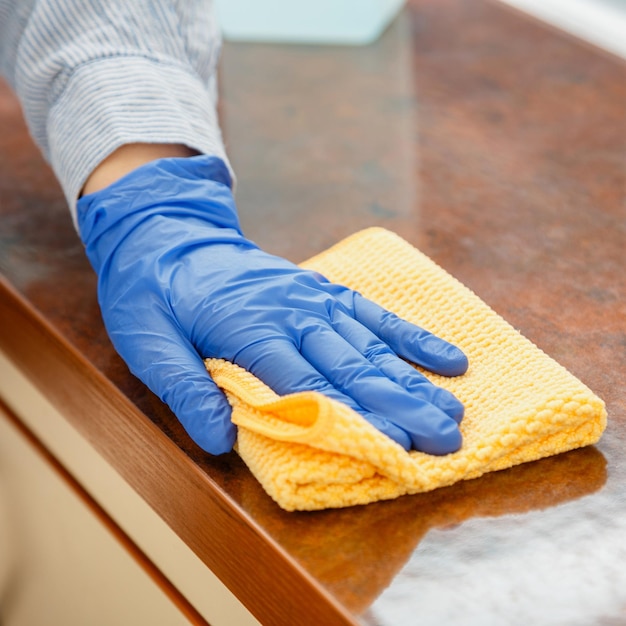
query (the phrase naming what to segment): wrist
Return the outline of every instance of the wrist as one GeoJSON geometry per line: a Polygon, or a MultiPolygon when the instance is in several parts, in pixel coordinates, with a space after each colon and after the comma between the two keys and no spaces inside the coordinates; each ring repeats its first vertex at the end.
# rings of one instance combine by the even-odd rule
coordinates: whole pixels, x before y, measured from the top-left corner
{"type": "Polygon", "coordinates": [[[218,156],[199,155],[188,158],[161,158],[139,166],[101,190],[83,196],[77,203],[78,230],[91,263],[97,273],[111,253],[125,242],[134,241],[148,233],[145,240],[151,247],[173,245],[172,231],[188,240],[198,238],[200,225],[212,231],[212,237],[223,242],[240,242],[242,235],[235,203],[230,186],[232,181],[227,166],[218,156]]]}
{"type": "Polygon", "coordinates": [[[147,163],[158,159],[172,157],[187,157],[196,156],[198,152],[182,144],[156,144],[134,143],[121,146],[100,163],[92,172],[86,181],[80,196],[91,194],[107,187],[139,167],[147,163]]]}

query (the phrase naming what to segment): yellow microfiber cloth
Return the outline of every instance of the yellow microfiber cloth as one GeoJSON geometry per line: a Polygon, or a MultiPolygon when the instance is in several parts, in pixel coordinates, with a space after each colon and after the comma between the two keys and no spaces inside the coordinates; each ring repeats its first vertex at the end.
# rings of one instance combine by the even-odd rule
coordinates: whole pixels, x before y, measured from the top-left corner
{"type": "Polygon", "coordinates": [[[361,504],[429,490],[597,442],[607,424],[604,403],[585,385],[518,332],[466,287],[396,234],[380,228],[371,228],[355,234],[301,265],[349,287],[400,316],[459,346],[469,358],[470,366],[467,374],[453,379],[425,372],[431,381],[453,392],[465,405],[465,416],[461,425],[463,444],[459,452],[439,457],[415,451],[406,452],[351,409],[314,391],[280,397],[248,372],[231,363],[213,358],[205,361],[210,374],[227,395],[233,409],[232,420],[238,427],[237,451],[270,496],[285,510],[312,510],[361,504]]]}

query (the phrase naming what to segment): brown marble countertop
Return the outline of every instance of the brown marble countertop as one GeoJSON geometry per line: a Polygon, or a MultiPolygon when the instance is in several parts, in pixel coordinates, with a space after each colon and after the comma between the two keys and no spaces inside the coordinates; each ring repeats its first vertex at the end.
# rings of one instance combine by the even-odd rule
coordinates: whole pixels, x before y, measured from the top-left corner
{"type": "Polygon", "coordinates": [[[325,47],[226,43],[221,69],[221,116],[227,146],[238,177],[237,197],[244,231],[265,249],[299,262],[361,228],[378,225],[395,230],[471,288],[507,320],[606,400],[610,422],[600,444],[428,493],[351,509],[310,513],[285,513],[268,498],[235,454],[212,459],[193,445],[171,413],[131,376],[110,345],[98,313],[94,277],[73,228],[58,184],[28,137],[16,100],[5,85],[0,93],[0,345],[263,624],[307,625],[360,623],[365,625],[438,624],[626,624],[626,243],[626,63],[492,0],[413,0],[379,41],[368,47],[325,47]]]}

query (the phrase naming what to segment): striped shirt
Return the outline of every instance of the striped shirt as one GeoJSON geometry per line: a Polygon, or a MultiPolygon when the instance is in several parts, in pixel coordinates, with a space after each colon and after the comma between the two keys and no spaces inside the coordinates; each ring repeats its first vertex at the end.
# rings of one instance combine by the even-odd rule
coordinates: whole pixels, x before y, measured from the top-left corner
{"type": "Polygon", "coordinates": [[[128,143],[180,143],[206,154],[216,155],[227,161],[216,114],[216,70],[221,40],[211,0],[15,0],[0,0],[0,68],[19,98],[31,134],[60,181],[75,220],[75,204],[81,189],[92,170],[119,146],[128,143]]]}

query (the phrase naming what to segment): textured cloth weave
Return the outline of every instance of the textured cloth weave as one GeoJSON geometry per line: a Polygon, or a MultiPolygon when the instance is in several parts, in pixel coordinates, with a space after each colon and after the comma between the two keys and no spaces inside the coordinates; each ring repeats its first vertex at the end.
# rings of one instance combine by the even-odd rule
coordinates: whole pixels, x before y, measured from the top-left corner
{"type": "Polygon", "coordinates": [[[313,510],[362,504],[429,490],[594,443],[599,439],[607,423],[604,403],[586,386],[507,323],[471,291],[403,239],[388,231],[376,227],[357,233],[303,264],[334,282],[344,284],[408,320],[459,346],[467,355],[471,366],[464,376],[448,378],[424,372],[430,380],[454,393],[466,405],[465,417],[461,425],[464,446],[458,452],[440,457],[413,451],[409,452],[382,434],[351,409],[314,391],[279,397],[250,373],[224,360],[209,359],[205,364],[216,382],[225,390],[233,408],[233,420],[238,426],[237,451],[270,496],[285,510],[313,510]]]}

